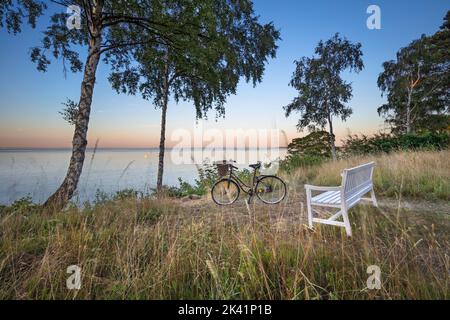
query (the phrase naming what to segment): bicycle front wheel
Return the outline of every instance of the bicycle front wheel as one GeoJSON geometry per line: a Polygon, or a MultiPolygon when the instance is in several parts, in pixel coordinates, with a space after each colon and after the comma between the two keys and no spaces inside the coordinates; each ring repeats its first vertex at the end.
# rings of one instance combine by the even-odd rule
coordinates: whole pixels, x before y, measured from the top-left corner
{"type": "Polygon", "coordinates": [[[267,204],[276,204],[282,201],[286,195],[286,186],[283,180],[278,177],[274,176],[265,176],[259,180],[256,186],[256,194],[259,199],[263,202],[267,204]]]}
{"type": "Polygon", "coordinates": [[[212,188],[211,192],[212,198],[215,203],[219,205],[229,205],[235,202],[238,198],[240,193],[240,189],[236,182],[230,179],[224,179],[220,180],[216,182],[212,188]]]}

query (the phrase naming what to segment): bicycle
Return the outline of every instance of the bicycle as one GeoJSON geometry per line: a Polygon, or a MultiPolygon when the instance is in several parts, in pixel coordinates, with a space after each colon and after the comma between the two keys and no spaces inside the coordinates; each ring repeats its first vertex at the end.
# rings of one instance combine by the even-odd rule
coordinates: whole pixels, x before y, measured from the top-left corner
{"type": "MultiPolygon", "coordinates": [[[[286,195],[286,184],[282,179],[274,175],[260,175],[256,173],[261,167],[261,162],[249,165],[253,170],[253,176],[251,185],[248,185],[240,179],[237,175],[233,173],[233,169],[238,171],[238,168],[229,162],[223,161],[215,163],[222,178],[215,182],[211,190],[211,195],[214,202],[219,205],[232,205],[239,197],[241,190],[249,196],[248,203],[255,194],[263,203],[270,204],[276,204],[282,201],[286,195]],[[222,177],[227,175],[228,173],[228,177],[222,177]]],[[[235,163],[235,161],[230,162],[235,163]]]]}

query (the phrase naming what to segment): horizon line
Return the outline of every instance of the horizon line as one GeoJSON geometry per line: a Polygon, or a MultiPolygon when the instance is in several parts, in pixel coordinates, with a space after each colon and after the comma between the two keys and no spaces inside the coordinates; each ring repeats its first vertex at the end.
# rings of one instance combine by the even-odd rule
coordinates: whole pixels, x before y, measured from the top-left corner
{"type": "MultiPolygon", "coordinates": [[[[267,147],[263,148],[255,147],[236,147],[238,148],[232,147],[203,147],[205,148],[199,147],[165,147],[164,150],[182,149],[205,150],[219,149],[226,150],[244,150],[267,149],[287,149],[287,146],[282,146],[278,147],[267,147]]],[[[39,150],[67,150],[69,151],[73,149],[70,147],[0,147],[0,151],[16,151],[39,150]]],[[[159,150],[159,147],[96,147],[98,148],[92,147],[88,147],[85,149],[90,151],[97,150],[159,150]]]]}

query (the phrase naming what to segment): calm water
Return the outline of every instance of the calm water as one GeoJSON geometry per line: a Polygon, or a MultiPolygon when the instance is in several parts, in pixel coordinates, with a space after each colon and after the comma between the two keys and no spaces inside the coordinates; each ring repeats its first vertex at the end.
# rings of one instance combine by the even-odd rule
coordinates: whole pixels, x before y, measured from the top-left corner
{"type": "MultiPolygon", "coordinates": [[[[83,171],[74,200],[79,203],[89,200],[93,200],[98,189],[109,194],[127,188],[131,188],[144,192],[150,191],[156,184],[158,152],[156,149],[99,149],[93,154],[92,150],[87,152],[83,171]]],[[[59,186],[65,176],[71,152],[67,150],[0,150],[0,204],[8,204],[24,196],[31,196],[35,202],[42,202],[59,186]]],[[[164,185],[178,185],[178,177],[192,183],[198,177],[196,165],[188,160],[194,158],[197,162],[206,158],[210,161],[226,159],[238,159],[239,167],[244,167],[249,163],[259,160],[282,158],[287,154],[285,149],[263,153],[252,149],[248,150],[234,150],[226,151],[226,156],[221,152],[206,153],[198,151],[180,156],[179,152],[166,151],[164,175],[164,185]]]]}

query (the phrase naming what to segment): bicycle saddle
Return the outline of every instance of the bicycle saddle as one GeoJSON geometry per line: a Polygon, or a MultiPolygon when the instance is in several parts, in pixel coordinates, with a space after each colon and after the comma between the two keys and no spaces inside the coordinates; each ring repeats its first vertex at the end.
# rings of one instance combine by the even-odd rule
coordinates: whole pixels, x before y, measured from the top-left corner
{"type": "Polygon", "coordinates": [[[254,169],[259,169],[261,167],[261,163],[259,162],[255,164],[251,164],[248,166],[254,169]]]}

